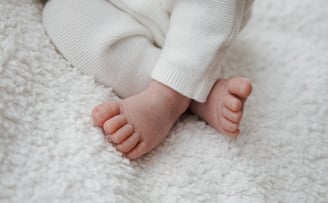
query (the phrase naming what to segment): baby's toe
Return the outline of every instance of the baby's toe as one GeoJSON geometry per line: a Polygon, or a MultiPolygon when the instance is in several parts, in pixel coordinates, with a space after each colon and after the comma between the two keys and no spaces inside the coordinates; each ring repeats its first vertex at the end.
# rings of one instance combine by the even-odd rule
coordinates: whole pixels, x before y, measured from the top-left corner
{"type": "Polygon", "coordinates": [[[232,95],[228,94],[227,97],[226,95],[223,101],[225,107],[232,111],[236,112],[241,110],[242,109],[242,105],[243,105],[241,101],[239,101],[241,100],[232,95]]]}
{"type": "Polygon", "coordinates": [[[136,159],[140,157],[144,154],[148,152],[149,150],[149,146],[144,142],[140,142],[135,148],[128,153],[127,152],[126,157],[129,157],[127,158],[134,160],[132,159],[136,159]]]}
{"type": "Polygon", "coordinates": [[[252,86],[250,80],[246,78],[242,77],[237,77],[228,80],[228,88],[229,92],[230,92],[235,95],[244,99],[245,99],[251,94],[252,90],[252,86]]]}
{"type": "Polygon", "coordinates": [[[220,132],[223,133],[225,135],[233,137],[236,137],[240,135],[240,130],[239,129],[234,132],[231,132],[223,130],[220,132]]]}
{"type": "Polygon", "coordinates": [[[120,112],[120,107],[118,103],[112,102],[106,102],[94,108],[92,112],[92,117],[95,124],[100,127],[103,127],[104,123],[109,119],[114,116],[119,114],[120,112]]]}
{"type": "Polygon", "coordinates": [[[234,133],[239,130],[239,124],[233,123],[233,122],[229,120],[224,117],[222,117],[221,120],[221,124],[224,131],[229,132],[229,134],[232,133],[234,133]]]}
{"type": "Polygon", "coordinates": [[[109,135],[113,134],[115,132],[123,126],[127,124],[127,120],[125,116],[120,114],[119,114],[107,120],[104,125],[103,128],[106,134],[109,135]]]}
{"type": "Polygon", "coordinates": [[[127,153],[131,151],[140,141],[141,138],[139,133],[133,133],[133,134],[129,136],[121,143],[116,146],[117,150],[123,153],[127,153]]]}
{"type": "Polygon", "coordinates": [[[115,144],[119,144],[121,143],[127,138],[133,134],[134,130],[133,126],[129,124],[127,124],[123,126],[117,130],[112,134],[110,136],[110,140],[115,144]]]}
{"type": "Polygon", "coordinates": [[[223,116],[229,120],[235,123],[240,123],[241,119],[242,119],[242,115],[243,115],[242,111],[240,111],[234,112],[225,107],[223,107],[222,112],[223,116]]]}

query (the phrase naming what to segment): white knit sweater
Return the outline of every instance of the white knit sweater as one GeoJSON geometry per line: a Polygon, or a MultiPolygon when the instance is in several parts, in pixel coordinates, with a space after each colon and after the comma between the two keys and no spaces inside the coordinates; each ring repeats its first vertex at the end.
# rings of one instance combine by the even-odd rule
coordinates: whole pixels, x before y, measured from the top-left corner
{"type": "Polygon", "coordinates": [[[127,0],[109,0],[109,1],[136,18],[139,21],[150,29],[158,46],[163,47],[162,52],[152,74],[152,78],[165,84],[191,98],[201,101],[205,100],[213,84],[219,78],[219,63],[223,54],[225,46],[235,37],[248,18],[248,11],[252,2],[248,0],[139,0],[135,1],[127,0]]]}
{"type": "MultiPolygon", "coordinates": [[[[81,61],[87,56],[80,57],[80,59],[76,56],[77,50],[73,50],[68,39],[72,40],[74,36],[82,38],[85,31],[89,33],[105,29],[110,31],[116,32],[115,38],[124,39],[128,35],[117,26],[125,26],[125,29],[135,27],[136,23],[143,26],[147,31],[141,32],[137,29],[130,29],[128,36],[145,35],[152,44],[160,50],[148,76],[166,85],[188,97],[201,102],[205,101],[214,83],[220,76],[220,70],[219,65],[227,46],[246,23],[249,18],[250,10],[253,0],[106,0],[111,4],[132,17],[135,21],[126,20],[125,23],[106,28],[98,29],[77,31],[79,34],[74,35],[67,31],[70,26],[63,30],[59,31],[62,21],[69,19],[76,19],[78,14],[76,10],[72,8],[70,12],[65,13],[65,15],[73,15],[61,20],[54,20],[65,11],[64,5],[62,9],[57,5],[57,13],[52,9],[45,10],[44,20],[49,34],[58,48],[69,61],[71,57],[72,62],[78,66],[92,66],[81,61]],[[64,35],[73,35],[68,37],[64,35]],[[55,22],[59,25],[56,27],[55,22]]],[[[95,12],[78,18],[79,21],[72,22],[72,26],[77,27],[77,22],[84,26],[86,23],[95,22],[97,12],[103,12],[103,15],[116,15],[115,12],[107,11],[102,11],[104,6],[99,6],[99,9],[90,12],[95,12]]],[[[80,3],[88,4],[102,0],[70,0],[65,4],[73,6],[80,3]]],[[[103,71],[113,71],[113,70],[101,68],[95,71],[100,77],[103,75],[111,75],[103,71]]],[[[109,85],[114,86],[114,91],[116,86],[127,89],[129,85],[123,84],[124,80],[109,85]]],[[[145,64],[139,60],[147,60],[147,57],[137,57],[136,61],[128,65],[132,67],[135,64],[145,64]]],[[[84,40],[86,44],[89,41],[94,44],[99,43],[97,46],[102,47],[106,44],[93,40],[84,40]]],[[[74,49],[81,49],[90,45],[84,44],[78,45],[74,42],[74,49]]],[[[130,50],[135,49],[132,43],[125,46],[125,50],[130,50]]],[[[126,93],[118,88],[117,92],[122,92],[123,97],[136,92],[126,93]]],[[[58,4],[64,0],[51,0],[50,4],[58,4]]],[[[122,65],[122,69],[116,68],[115,71],[128,71],[122,65]]],[[[102,64],[101,60],[106,59],[97,59],[97,64],[102,64]]],[[[129,77],[124,75],[125,81],[129,81],[129,77]]],[[[87,73],[92,74],[92,71],[87,70],[87,73]]],[[[122,56],[121,61],[126,57],[130,56],[122,56]]],[[[94,69],[99,65],[92,65],[94,69]]],[[[140,80],[146,81],[141,76],[140,80]]],[[[125,53],[121,49],[120,54],[125,53]]],[[[99,57],[94,55],[93,59],[99,57]]],[[[91,11],[93,6],[89,6],[91,11]]],[[[103,53],[97,53],[102,56],[103,53]]]]}

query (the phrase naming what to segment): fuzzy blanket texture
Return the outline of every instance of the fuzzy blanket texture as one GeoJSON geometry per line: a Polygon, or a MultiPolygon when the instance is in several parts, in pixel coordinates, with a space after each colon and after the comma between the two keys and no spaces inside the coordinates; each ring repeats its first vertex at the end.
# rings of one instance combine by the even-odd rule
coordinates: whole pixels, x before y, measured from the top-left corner
{"type": "Polygon", "coordinates": [[[157,148],[137,161],[130,161],[122,157],[111,144],[106,141],[101,130],[93,126],[90,116],[91,109],[102,101],[117,98],[110,88],[96,83],[93,78],[82,74],[67,61],[55,48],[46,33],[41,20],[42,6],[32,0],[0,0],[0,202],[152,202],[321,202],[328,202],[328,22],[328,0],[263,0],[255,2],[253,17],[247,27],[233,45],[224,64],[223,77],[244,75],[250,78],[254,85],[254,90],[246,105],[244,118],[241,128],[242,134],[236,139],[223,136],[195,116],[186,113],[176,124],[166,140],[157,148]]]}

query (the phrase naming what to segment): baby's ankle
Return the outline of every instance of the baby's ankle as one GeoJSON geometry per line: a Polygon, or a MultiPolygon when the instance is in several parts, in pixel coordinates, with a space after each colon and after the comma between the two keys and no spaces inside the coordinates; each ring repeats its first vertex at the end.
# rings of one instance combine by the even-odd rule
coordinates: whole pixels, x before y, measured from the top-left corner
{"type": "Polygon", "coordinates": [[[167,86],[157,81],[152,81],[150,85],[149,84],[149,89],[155,97],[162,99],[169,111],[169,109],[171,109],[180,113],[180,114],[184,112],[188,107],[190,104],[191,100],[187,97],[181,94],[167,86]]]}

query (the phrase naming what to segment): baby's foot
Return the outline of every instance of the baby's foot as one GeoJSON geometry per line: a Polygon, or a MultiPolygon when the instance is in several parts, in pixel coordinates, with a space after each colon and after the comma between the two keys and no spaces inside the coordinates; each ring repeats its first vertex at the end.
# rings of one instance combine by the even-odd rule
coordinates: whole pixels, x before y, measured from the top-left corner
{"type": "Polygon", "coordinates": [[[225,135],[236,136],[240,134],[239,128],[240,124],[243,114],[243,109],[244,103],[249,95],[250,95],[252,90],[252,86],[250,82],[247,78],[239,77],[226,80],[222,79],[217,81],[210,93],[206,102],[204,103],[192,102],[190,106],[190,110],[208,123],[217,130],[225,135]]]}
{"type": "Polygon", "coordinates": [[[117,150],[123,153],[130,159],[135,159],[148,152],[161,143],[167,135],[180,115],[189,107],[190,100],[167,87],[157,82],[153,81],[148,88],[139,94],[117,102],[107,102],[100,105],[95,108],[92,113],[93,120],[97,126],[102,127],[104,131],[109,137],[110,141],[116,145],[117,150]]]}

